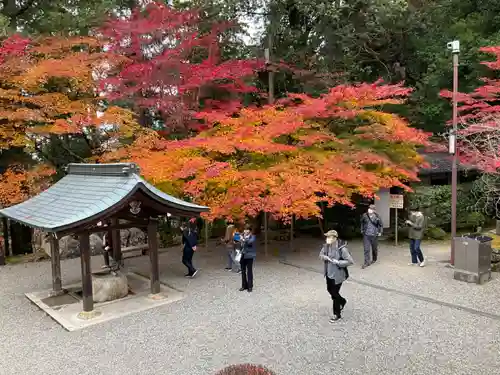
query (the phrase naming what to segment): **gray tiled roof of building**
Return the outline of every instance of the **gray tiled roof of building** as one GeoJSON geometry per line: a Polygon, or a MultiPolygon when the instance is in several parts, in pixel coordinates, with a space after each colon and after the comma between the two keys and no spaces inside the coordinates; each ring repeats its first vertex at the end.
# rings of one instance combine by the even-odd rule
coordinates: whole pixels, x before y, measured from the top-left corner
{"type": "MultiPolygon", "coordinates": [[[[446,173],[451,172],[452,168],[452,156],[447,153],[443,152],[436,152],[432,153],[420,152],[425,158],[430,167],[426,168],[421,168],[418,174],[425,175],[440,173],[446,173]]],[[[469,169],[466,165],[459,163],[458,168],[459,171],[464,171],[469,169]]]]}
{"type": "Polygon", "coordinates": [[[141,178],[139,174],[139,168],[133,163],[118,163],[116,164],[70,164],[67,169],[68,174],[55,184],[38,195],[22,203],[0,210],[1,215],[29,226],[48,231],[58,231],[73,227],[78,223],[84,222],[98,216],[102,213],[112,209],[139,189],[153,199],[162,204],[194,215],[208,211],[208,207],[198,205],[178,199],[161,191],[141,178]]]}

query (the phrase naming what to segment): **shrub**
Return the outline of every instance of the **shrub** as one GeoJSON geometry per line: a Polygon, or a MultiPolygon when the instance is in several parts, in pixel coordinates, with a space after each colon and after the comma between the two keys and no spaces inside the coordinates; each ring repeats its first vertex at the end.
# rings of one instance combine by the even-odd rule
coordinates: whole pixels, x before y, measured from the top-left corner
{"type": "Polygon", "coordinates": [[[484,225],[486,221],[486,218],[482,213],[478,212],[470,212],[466,217],[465,221],[468,228],[471,228],[476,229],[479,227],[485,226],[484,225]]]}
{"type": "Polygon", "coordinates": [[[219,371],[216,375],[276,375],[274,372],[263,366],[258,365],[246,364],[241,364],[237,365],[233,365],[225,368],[219,371]]]}
{"type": "MultiPolygon", "coordinates": [[[[414,193],[409,195],[409,206],[412,208],[425,207],[424,212],[428,220],[427,224],[429,228],[434,227],[442,228],[446,231],[451,230],[451,186],[424,186],[416,188],[414,193]]],[[[469,188],[460,185],[457,192],[458,196],[457,203],[457,228],[462,229],[469,229],[476,225],[476,221],[483,217],[482,222],[484,222],[484,216],[477,212],[472,212],[475,210],[474,201],[469,188]],[[475,221],[468,220],[473,217],[475,221]]]]}
{"type": "Polygon", "coordinates": [[[427,237],[432,238],[430,239],[440,240],[444,239],[446,236],[446,232],[442,229],[438,227],[432,227],[434,228],[429,228],[426,232],[427,237]]]}

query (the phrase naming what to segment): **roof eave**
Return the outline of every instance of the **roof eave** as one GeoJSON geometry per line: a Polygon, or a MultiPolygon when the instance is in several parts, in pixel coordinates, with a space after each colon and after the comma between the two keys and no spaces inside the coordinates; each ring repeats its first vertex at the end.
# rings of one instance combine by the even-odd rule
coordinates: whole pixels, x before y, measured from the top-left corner
{"type": "Polygon", "coordinates": [[[189,206],[176,203],[165,199],[149,189],[149,187],[142,181],[138,183],[137,187],[150,198],[165,206],[170,207],[179,211],[183,211],[187,213],[199,214],[204,212],[208,212],[210,211],[209,207],[197,205],[189,205],[189,206]]]}

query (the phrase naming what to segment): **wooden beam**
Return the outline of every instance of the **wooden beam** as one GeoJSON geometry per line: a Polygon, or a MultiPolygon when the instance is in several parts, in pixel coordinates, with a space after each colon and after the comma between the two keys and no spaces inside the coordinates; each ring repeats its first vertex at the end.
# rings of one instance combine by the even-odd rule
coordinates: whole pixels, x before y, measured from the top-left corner
{"type": "Polygon", "coordinates": [[[140,222],[136,223],[126,223],[113,225],[109,225],[98,227],[93,227],[86,230],[90,233],[103,232],[109,230],[116,230],[129,229],[135,227],[145,228],[149,224],[146,222],[140,222]]]}
{"type": "Polygon", "coordinates": [[[52,275],[52,290],[51,295],[59,295],[63,293],[62,289],[61,272],[60,252],[59,245],[59,241],[55,233],[49,234],[50,238],[51,261],[52,275]]]}
{"type": "Polygon", "coordinates": [[[83,312],[92,312],[94,307],[91,268],[90,245],[89,232],[83,232],[79,234],[81,257],[82,286],[83,308],[83,312]]]}
{"type": "Polygon", "coordinates": [[[158,248],[157,234],[158,224],[158,218],[151,218],[148,227],[148,235],[149,253],[151,269],[151,275],[150,279],[151,285],[151,294],[156,294],[160,293],[159,269],[158,248]]]}

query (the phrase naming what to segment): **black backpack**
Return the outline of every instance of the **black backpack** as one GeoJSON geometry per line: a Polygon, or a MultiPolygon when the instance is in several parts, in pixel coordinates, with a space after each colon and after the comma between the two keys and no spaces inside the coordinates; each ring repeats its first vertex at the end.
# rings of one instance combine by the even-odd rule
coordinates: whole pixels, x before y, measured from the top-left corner
{"type": "MultiPolygon", "coordinates": [[[[345,260],[342,256],[342,249],[346,247],[347,245],[347,241],[344,241],[340,246],[338,249],[339,253],[339,260],[345,260]]],[[[349,277],[349,274],[348,267],[343,267],[343,268],[345,272],[346,281],[349,277]]]]}

